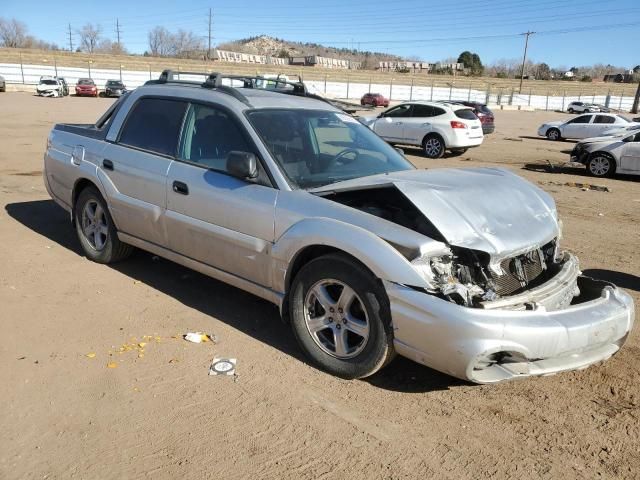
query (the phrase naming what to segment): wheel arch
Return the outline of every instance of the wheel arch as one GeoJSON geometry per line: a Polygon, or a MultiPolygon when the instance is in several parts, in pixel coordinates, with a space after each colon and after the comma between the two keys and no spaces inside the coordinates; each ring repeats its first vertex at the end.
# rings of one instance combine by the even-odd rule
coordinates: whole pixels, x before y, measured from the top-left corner
{"type": "Polygon", "coordinates": [[[424,135],[423,140],[422,138],[421,144],[423,147],[427,139],[428,138],[433,136],[438,137],[443,144],[445,149],[448,149],[449,147],[447,144],[445,137],[439,130],[432,130],[424,135]]]}
{"type": "Polygon", "coordinates": [[[81,177],[76,180],[72,191],[71,202],[71,218],[72,224],[75,220],[75,205],[79,195],[82,191],[88,187],[92,187],[99,191],[106,203],[106,197],[105,193],[99,184],[99,183],[93,180],[86,177],[81,177]]]}

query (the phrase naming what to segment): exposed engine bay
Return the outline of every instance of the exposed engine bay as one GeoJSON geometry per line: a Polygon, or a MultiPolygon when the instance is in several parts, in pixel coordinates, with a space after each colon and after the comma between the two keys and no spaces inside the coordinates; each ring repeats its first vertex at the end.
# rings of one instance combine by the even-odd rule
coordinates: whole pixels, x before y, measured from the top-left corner
{"type": "MultiPolygon", "coordinates": [[[[442,297],[457,304],[469,307],[486,308],[487,303],[506,297],[514,296],[543,284],[551,279],[561,270],[563,261],[556,238],[544,245],[502,260],[492,265],[490,255],[484,252],[455,246],[448,244],[442,234],[422,212],[394,186],[371,189],[353,190],[329,193],[323,197],[392,222],[436,240],[447,244],[451,253],[447,255],[410,259],[412,264],[432,286],[428,292],[442,297]]],[[[576,287],[575,295],[579,294],[576,287]]]]}

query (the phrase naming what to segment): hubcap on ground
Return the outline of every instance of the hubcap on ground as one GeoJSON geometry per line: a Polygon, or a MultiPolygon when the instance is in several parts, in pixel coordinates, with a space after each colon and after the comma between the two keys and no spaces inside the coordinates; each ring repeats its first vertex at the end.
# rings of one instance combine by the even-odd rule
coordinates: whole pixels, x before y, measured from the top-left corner
{"type": "Polygon", "coordinates": [[[610,168],[610,162],[608,158],[602,157],[597,157],[590,162],[589,166],[592,173],[597,176],[604,176],[609,172],[610,168]]]}
{"type": "Polygon", "coordinates": [[[104,210],[96,200],[88,200],[85,204],[82,214],[81,222],[82,232],[86,239],[93,248],[98,251],[102,250],[106,244],[108,236],[108,228],[107,219],[104,210]]]}
{"type": "Polygon", "coordinates": [[[366,311],[360,298],[351,287],[340,281],[332,279],[325,279],[317,282],[307,292],[304,304],[304,317],[307,328],[314,342],[326,353],[337,358],[348,359],[357,356],[365,347],[370,331],[370,327],[366,311]]]}
{"type": "Polygon", "coordinates": [[[429,156],[437,156],[440,152],[441,148],[441,144],[439,140],[434,138],[429,138],[425,143],[425,153],[429,156]]]}

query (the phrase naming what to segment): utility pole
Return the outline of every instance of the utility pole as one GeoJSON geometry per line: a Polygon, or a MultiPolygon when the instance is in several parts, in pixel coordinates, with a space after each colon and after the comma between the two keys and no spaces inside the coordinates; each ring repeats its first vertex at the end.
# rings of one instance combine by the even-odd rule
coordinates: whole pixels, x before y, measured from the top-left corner
{"type": "Polygon", "coordinates": [[[120,29],[119,20],[117,17],[116,21],[116,25],[117,43],[120,48],[120,36],[121,32],[120,29]]]}
{"type": "Polygon", "coordinates": [[[521,71],[521,76],[520,80],[519,93],[521,93],[524,76],[525,67],[528,44],[529,36],[536,33],[536,32],[531,31],[528,31],[522,34],[526,36],[524,53],[521,71]]]}
{"type": "Polygon", "coordinates": [[[211,61],[211,44],[212,24],[212,8],[209,8],[208,32],[208,44],[207,59],[211,61]]]}
{"type": "Polygon", "coordinates": [[[637,114],[640,106],[640,83],[639,81],[634,101],[631,111],[631,113],[637,114]]]}
{"type": "Polygon", "coordinates": [[[71,25],[69,22],[68,26],[68,30],[69,46],[70,52],[73,52],[73,48],[72,33],[71,25]]]}

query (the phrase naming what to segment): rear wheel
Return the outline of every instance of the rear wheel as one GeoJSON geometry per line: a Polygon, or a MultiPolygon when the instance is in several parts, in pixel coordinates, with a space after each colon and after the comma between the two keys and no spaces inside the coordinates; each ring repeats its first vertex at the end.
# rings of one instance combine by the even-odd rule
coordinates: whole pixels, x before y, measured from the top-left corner
{"type": "Polygon", "coordinates": [[[74,219],[77,235],[81,245],[87,257],[95,262],[108,264],[121,260],[129,256],[134,248],[122,242],[118,239],[115,227],[107,206],[99,191],[94,187],[86,187],[79,195],[74,208],[74,219]]]}
{"type": "Polygon", "coordinates": [[[552,128],[547,131],[546,136],[549,140],[556,141],[561,139],[561,134],[559,129],[555,128],[552,128]]]}
{"type": "Polygon", "coordinates": [[[607,155],[601,154],[596,154],[590,158],[587,164],[587,170],[589,174],[595,177],[608,177],[613,175],[615,171],[615,164],[612,158],[607,155]]]}
{"type": "Polygon", "coordinates": [[[293,332],[299,344],[308,357],[320,368],[332,374],[347,379],[361,378],[374,374],[394,357],[391,322],[388,298],[381,284],[371,273],[359,264],[345,256],[332,254],[320,257],[306,264],[296,276],[291,289],[290,315],[293,332]]]}
{"type": "Polygon", "coordinates": [[[429,158],[437,159],[442,157],[445,150],[445,146],[442,138],[437,135],[429,135],[424,138],[422,146],[424,154],[429,158]]]}

